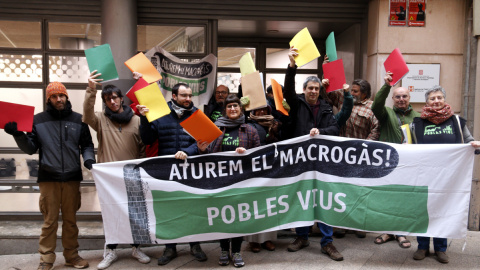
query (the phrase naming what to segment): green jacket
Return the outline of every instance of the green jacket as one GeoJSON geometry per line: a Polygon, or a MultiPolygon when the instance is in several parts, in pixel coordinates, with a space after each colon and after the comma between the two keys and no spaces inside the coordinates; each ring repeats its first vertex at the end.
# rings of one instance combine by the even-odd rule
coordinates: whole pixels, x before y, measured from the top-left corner
{"type": "Polygon", "coordinates": [[[384,84],[381,88],[376,95],[372,105],[372,110],[375,116],[379,120],[380,126],[380,134],[379,141],[395,143],[402,143],[402,132],[400,126],[404,124],[410,124],[415,117],[420,117],[420,113],[413,111],[410,104],[408,109],[404,112],[401,110],[394,107],[393,109],[385,106],[386,98],[388,97],[391,87],[390,85],[384,84]]]}

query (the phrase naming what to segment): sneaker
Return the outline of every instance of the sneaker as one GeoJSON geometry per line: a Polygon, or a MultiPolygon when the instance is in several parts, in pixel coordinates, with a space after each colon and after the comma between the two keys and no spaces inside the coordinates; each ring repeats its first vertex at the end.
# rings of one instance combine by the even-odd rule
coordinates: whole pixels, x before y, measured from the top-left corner
{"type": "Polygon", "coordinates": [[[207,260],[207,256],[206,255],[201,248],[199,244],[196,244],[192,246],[190,251],[193,256],[194,256],[197,261],[201,261],[202,262],[207,260]]]}
{"type": "Polygon", "coordinates": [[[132,249],[132,257],[136,258],[140,263],[145,264],[149,263],[151,260],[149,256],[148,256],[139,249],[141,248],[133,246],[132,249]]]}
{"type": "Polygon", "coordinates": [[[66,261],[65,266],[70,266],[79,269],[83,269],[89,267],[89,266],[88,262],[79,256],[77,256],[77,257],[69,261],[66,261]]]}
{"type": "Polygon", "coordinates": [[[233,254],[232,259],[234,267],[238,267],[236,268],[243,267],[245,265],[244,261],[240,253],[239,254],[238,252],[233,254]]]}
{"type": "Polygon", "coordinates": [[[221,251],[221,254],[219,258],[219,265],[224,266],[228,265],[230,262],[230,258],[229,251],[221,251]]]}
{"type": "Polygon", "coordinates": [[[445,263],[445,264],[449,262],[449,258],[447,254],[446,253],[446,252],[439,251],[435,251],[436,257],[437,255],[437,260],[441,263],[445,263]]]}
{"type": "Polygon", "coordinates": [[[53,263],[40,262],[39,266],[38,266],[37,270],[50,270],[54,269],[53,263]]]}
{"type": "Polygon", "coordinates": [[[333,260],[338,261],[342,261],[343,259],[343,257],[340,252],[336,249],[334,245],[331,242],[321,248],[322,253],[326,254],[333,260]]]}
{"type": "Polygon", "coordinates": [[[299,236],[295,238],[295,240],[291,243],[290,243],[287,249],[287,250],[291,252],[295,252],[305,247],[308,247],[309,245],[310,244],[308,239],[304,239],[303,237],[299,237],[299,236]]]}
{"type": "Polygon", "coordinates": [[[416,260],[423,260],[425,257],[429,255],[429,250],[420,249],[416,249],[418,250],[413,254],[413,259],[416,260]]]}
{"type": "Polygon", "coordinates": [[[106,254],[106,255],[102,261],[97,265],[97,269],[105,269],[109,267],[113,262],[117,260],[118,257],[115,250],[109,249],[106,254]]]}
{"type": "Polygon", "coordinates": [[[158,265],[165,265],[169,263],[172,260],[177,257],[177,253],[175,249],[169,248],[165,248],[164,252],[162,256],[163,257],[158,258],[158,265]]]}

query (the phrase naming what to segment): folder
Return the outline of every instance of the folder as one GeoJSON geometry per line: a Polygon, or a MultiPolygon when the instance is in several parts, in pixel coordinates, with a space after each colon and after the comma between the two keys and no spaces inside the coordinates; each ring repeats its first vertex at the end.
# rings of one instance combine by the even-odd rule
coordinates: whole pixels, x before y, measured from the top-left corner
{"type": "Polygon", "coordinates": [[[126,95],[132,102],[133,103],[139,104],[138,100],[135,95],[134,93],[139,90],[149,85],[143,78],[140,78],[130,89],[126,94],[126,95]]]}
{"type": "Polygon", "coordinates": [[[262,81],[261,75],[258,70],[254,72],[246,75],[242,77],[242,86],[243,96],[249,98],[250,102],[245,106],[245,110],[249,111],[268,106],[266,100],[264,87],[262,81]]]}
{"type": "Polygon", "coordinates": [[[6,102],[0,101],[0,128],[4,128],[6,123],[11,122],[16,122],[18,131],[32,132],[32,126],[33,128],[34,107],[32,106],[25,105],[6,102]]]}
{"type": "Polygon", "coordinates": [[[256,70],[252,57],[250,53],[251,52],[246,52],[241,58],[239,62],[241,72],[241,76],[245,76],[246,75],[255,72],[256,70]]]}
{"type": "Polygon", "coordinates": [[[407,65],[399,49],[397,48],[392,51],[392,52],[388,57],[384,63],[384,66],[387,73],[389,71],[393,73],[392,76],[392,81],[389,86],[393,86],[397,84],[404,76],[408,74],[409,70],[407,65]]]}
{"type": "Polygon", "coordinates": [[[297,33],[294,37],[290,42],[290,47],[294,47],[298,49],[298,56],[295,57],[296,64],[300,67],[321,56],[307,28],[304,29],[297,33]]]}
{"type": "Polygon", "coordinates": [[[104,44],[99,46],[98,46],[84,51],[90,71],[91,73],[96,69],[99,74],[100,72],[102,76],[96,77],[104,80],[100,82],[103,83],[112,80],[118,79],[119,78],[115,64],[110,45],[108,44],[104,44]]]}
{"type": "Polygon", "coordinates": [[[136,55],[125,62],[125,65],[133,72],[138,72],[142,74],[145,81],[146,80],[149,84],[159,80],[163,78],[161,76],[160,74],[147,57],[141,52],[136,55]]]}
{"type": "Polygon", "coordinates": [[[136,97],[141,105],[145,105],[149,110],[146,114],[148,121],[151,122],[157,119],[169,114],[171,111],[157,83],[153,83],[135,92],[134,93],[136,97]]]}
{"type": "Polygon", "coordinates": [[[328,57],[329,61],[334,61],[338,59],[337,56],[336,46],[335,41],[334,32],[332,31],[327,38],[325,43],[326,49],[326,54],[328,57]]]}
{"type": "Polygon", "coordinates": [[[220,136],[222,133],[222,131],[200,110],[196,110],[192,115],[180,123],[180,124],[186,131],[191,136],[197,141],[205,141],[209,143],[209,144],[220,136]]]}
{"type": "Polygon", "coordinates": [[[329,84],[326,88],[327,93],[338,90],[343,89],[343,84],[347,83],[346,82],[345,74],[344,70],[343,61],[342,59],[338,59],[338,60],[327,63],[322,65],[323,70],[324,74],[324,78],[329,80],[329,84]]]}
{"type": "Polygon", "coordinates": [[[289,115],[288,113],[283,106],[283,103],[282,103],[284,99],[283,96],[282,88],[278,82],[274,79],[272,78],[271,80],[272,90],[274,97],[274,99],[276,110],[287,116],[289,115]]]}

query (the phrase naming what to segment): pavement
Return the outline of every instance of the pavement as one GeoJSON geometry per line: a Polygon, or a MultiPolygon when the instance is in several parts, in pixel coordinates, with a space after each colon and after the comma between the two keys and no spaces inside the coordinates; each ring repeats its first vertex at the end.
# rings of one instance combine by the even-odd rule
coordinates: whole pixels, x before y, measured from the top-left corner
{"type": "MultiPolygon", "coordinates": [[[[480,269],[480,231],[469,231],[465,239],[449,239],[447,252],[451,261],[447,264],[440,264],[433,254],[421,261],[416,261],[412,258],[417,246],[416,237],[407,237],[412,243],[412,247],[407,249],[400,248],[397,242],[393,241],[378,245],[373,242],[378,233],[367,233],[367,238],[359,239],[353,234],[347,234],[344,238],[338,239],[334,238],[334,244],[344,257],[344,261],[336,262],[320,252],[320,237],[317,233],[310,237],[310,246],[296,252],[288,252],[287,247],[294,237],[294,233],[289,231],[281,231],[275,243],[277,247],[275,251],[269,251],[263,250],[258,253],[251,253],[246,242],[242,243],[242,253],[245,263],[244,269],[256,269],[260,270],[279,269],[285,270],[290,269],[360,269],[364,270],[371,269],[480,269]]],[[[178,257],[165,266],[157,266],[157,259],[163,253],[163,246],[142,247],[143,251],[153,258],[149,264],[141,264],[131,257],[131,249],[127,246],[119,246],[118,251],[119,259],[108,268],[109,270],[128,269],[232,269],[234,265],[218,266],[218,258],[220,251],[218,242],[208,242],[201,245],[208,257],[206,262],[197,262],[190,253],[188,244],[181,244],[177,246],[178,257]]],[[[34,253],[24,254],[0,255],[0,269],[17,270],[37,269],[39,262],[39,253],[34,253]]],[[[80,255],[90,263],[89,269],[97,269],[96,267],[103,257],[104,249],[81,250],[80,255]]],[[[64,266],[65,262],[61,252],[56,252],[57,258],[54,266],[57,270],[74,268],[64,266]]],[[[61,250],[61,246],[56,249],[61,250]]]]}

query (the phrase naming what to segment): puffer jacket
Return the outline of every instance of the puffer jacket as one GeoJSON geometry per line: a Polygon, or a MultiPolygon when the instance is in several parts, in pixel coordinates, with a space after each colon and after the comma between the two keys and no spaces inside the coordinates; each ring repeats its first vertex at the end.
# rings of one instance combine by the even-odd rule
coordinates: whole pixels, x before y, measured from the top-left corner
{"type": "Polygon", "coordinates": [[[95,161],[94,148],[89,128],[85,123],[82,123],[82,115],[72,111],[70,102],[67,100],[66,108],[61,111],[56,110],[52,105],[47,104],[47,111],[35,115],[33,125],[32,132],[14,137],[20,149],[30,155],[36,153],[39,149],[39,169],[37,182],[55,182],[78,181],[83,180],[80,158],[80,154],[82,154],[84,161],[89,160],[95,161]]]}
{"type": "Polygon", "coordinates": [[[198,154],[198,148],[195,139],[186,133],[180,123],[193,114],[197,109],[195,106],[191,111],[186,111],[180,119],[172,108],[172,102],[169,100],[168,105],[171,111],[168,115],[162,117],[150,123],[145,116],[141,116],[140,133],[142,140],[145,145],[149,145],[153,143],[158,139],[158,156],[169,155],[173,155],[179,151],[183,151],[189,156],[198,154]]]}

